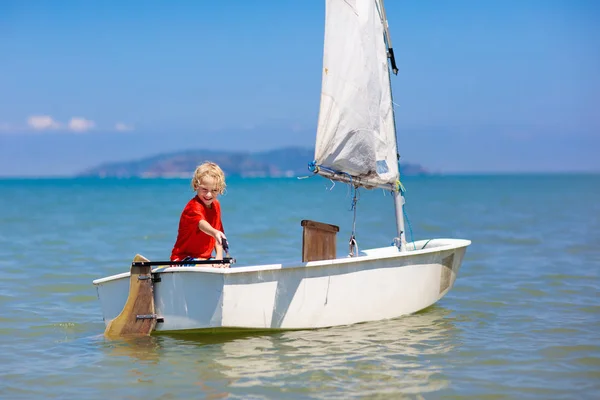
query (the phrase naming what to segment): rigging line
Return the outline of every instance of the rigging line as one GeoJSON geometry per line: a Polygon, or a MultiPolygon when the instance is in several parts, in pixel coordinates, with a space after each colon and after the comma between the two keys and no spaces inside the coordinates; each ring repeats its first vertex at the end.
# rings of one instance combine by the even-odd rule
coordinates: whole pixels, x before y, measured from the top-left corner
{"type": "Polygon", "coordinates": [[[350,181],[351,185],[352,184],[353,178],[349,173],[341,171],[338,171],[334,169],[317,164],[316,161],[312,161],[309,165],[309,170],[317,174],[319,170],[323,170],[334,174],[346,175],[350,181]]]}
{"type": "Polygon", "coordinates": [[[354,186],[354,192],[353,196],[351,209],[353,210],[353,220],[352,231],[351,236],[349,242],[349,256],[351,257],[359,255],[358,246],[355,235],[356,231],[356,214],[358,198],[359,198],[358,191],[358,187],[354,186]]]}
{"type": "Polygon", "coordinates": [[[428,244],[434,239],[429,239],[423,246],[421,249],[424,249],[427,245],[428,244]]]}
{"type": "Polygon", "coordinates": [[[353,196],[350,210],[352,211],[353,209],[354,213],[355,215],[356,213],[356,207],[358,200],[359,196],[358,195],[358,189],[357,187],[353,187],[353,196]]]}
{"type": "Polygon", "coordinates": [[[403,213],[406,220],[407,224],[409,228],[411,242],[413,243],[414,250],[417,250],[413,235],[412,227],[409,220],[405,207],[403,207],[403,213]]]}

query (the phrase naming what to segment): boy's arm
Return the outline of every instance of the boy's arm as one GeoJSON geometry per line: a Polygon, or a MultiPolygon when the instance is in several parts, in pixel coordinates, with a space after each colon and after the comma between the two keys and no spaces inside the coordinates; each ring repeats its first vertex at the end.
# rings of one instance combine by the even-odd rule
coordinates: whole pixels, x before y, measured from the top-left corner
{"type": "Polygon", "coordinates": [[[226,237],[223,232],[220,231],[214,228],[205,220],[201,220],[198,225],[199,229],[203,232],[215,238],[218,245],[221,245],[221,240],[226,237]]]}
{"type": "Polygon", "coordinates": [[[215,259],[218,260],[222,260],[223,258],[223,248],[221,244],[215,243],[215,252],[216,254],[215,259]]]}
{"type": "MultiPolygon", "coordinates": [[[[208,235],[212,236],[216,239],[215,248],[215,252],[216,254],[215,259],[219,260],[223,260],[223,248],[221,242],[222,238],[226,239],[224,233],[214,228],[205,220],[201,220],[198,225],[200,230],[208,235]]],[[[214,264],[211,266],[218,268],[228,268],[230,264],[214,264]]]]}
{"type": "Polygon", "coordinates": [[[223,259],[222,239],[227,237],[224,234],[224,233],[214,228],[205,220],[201,220],[198,225],[199,229],[203,232],[215,238],[216,240],[215,247],[216,259],[223,259]]]}

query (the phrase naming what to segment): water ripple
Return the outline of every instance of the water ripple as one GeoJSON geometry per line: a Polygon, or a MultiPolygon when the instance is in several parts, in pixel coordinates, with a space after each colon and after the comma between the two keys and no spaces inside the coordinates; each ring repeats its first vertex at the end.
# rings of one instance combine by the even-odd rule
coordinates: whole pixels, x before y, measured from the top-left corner
{"type": "MultiPolygon", "coordinates": [[[[104,326],[92,279],[125,271],[135,252],[156,260],[167,258],[175,237],[180,209],[190,196],[187,180],[81,180],[0,182],[0,266],[4,272],[0,287],[0,397],[10,399],[53,398],[115,398],[346,399],[350,398],[539,399],[595,398],[600,391],[600,345],[600,216],[600,176],[567,177],[427,177],[406,180],[409,195],[407,209],[415,236],[465,237],[472,240],[454,289],[439,304],[415,315],[394,320],[317,330],[270,333],[236,333],[214,335],[166,334],[133,340],[109,341],[102,336],[104,326]],[[558,197],[555,187],[564,188],[558,197]]],[[[228,195],[223,198],[223,217],[233,254],[241,265],[299,259],[301,244],[301,219],[311,219],[340,225],[338,251],[345,251],[352,220],[347,189],[340,184],[330,192],[317,180],[232,180],[228,195]]],[[[361,249],[381,245],[395,235],[395,223],[387,211],[392,199],[378,191],[362,192],[356,229],[361,249]]]]}

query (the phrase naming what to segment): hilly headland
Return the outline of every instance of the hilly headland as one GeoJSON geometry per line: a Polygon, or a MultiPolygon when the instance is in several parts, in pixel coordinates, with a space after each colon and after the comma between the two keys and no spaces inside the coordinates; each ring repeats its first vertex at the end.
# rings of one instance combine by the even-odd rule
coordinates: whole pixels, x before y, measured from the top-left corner
{"type": "MultiPolygon", "coordinates": [[[[163,178],[190,177],[197,165],[208,160],[218,163],[228,176],[253,177],[290,177],[309,174],[307,166],[314,157],[314,149],[297,147],[289,147],[280,149],[261,152],[238,152],[207,150],[189,150],[178,152],[160,154],[132,161],[105,163],[83,171],[77,176],[85,177],[128,178],[134,177],[149,178],[163,178]]],[[[407,163],[400,163],[402,175],[425,175],[429,172],[419,164],[407,163]]]]}

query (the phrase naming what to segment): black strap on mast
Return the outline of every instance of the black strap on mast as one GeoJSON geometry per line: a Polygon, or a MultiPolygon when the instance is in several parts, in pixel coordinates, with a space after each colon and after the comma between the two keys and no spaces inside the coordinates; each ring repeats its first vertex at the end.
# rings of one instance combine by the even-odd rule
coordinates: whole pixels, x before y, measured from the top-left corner
{"type": "Polygon", "coordinates": [[[379,5],[380,13],[384,30],[384,33],[388,49],[388,57],[390,60],[392,71],[397,76],[398,70],[392,45],[391,36],[390,37],[389,27],[385,11],[385,6],[384,8],[383,0],[378,0],[379,5]]]}

